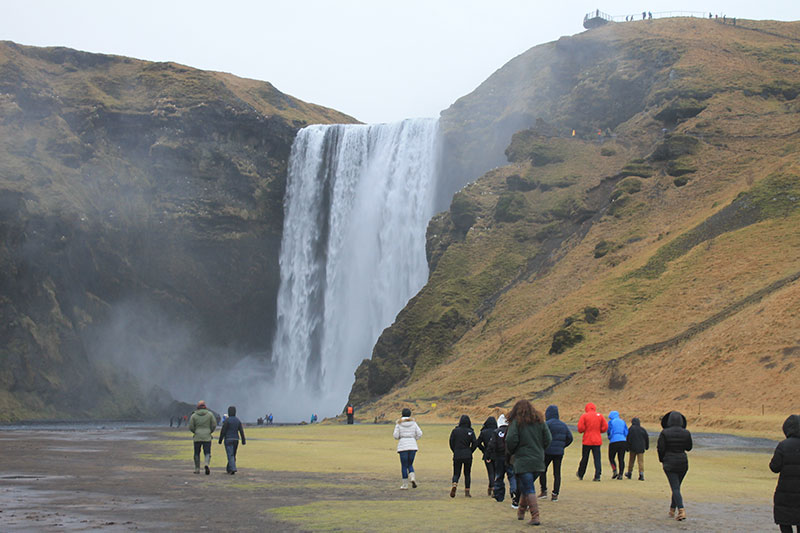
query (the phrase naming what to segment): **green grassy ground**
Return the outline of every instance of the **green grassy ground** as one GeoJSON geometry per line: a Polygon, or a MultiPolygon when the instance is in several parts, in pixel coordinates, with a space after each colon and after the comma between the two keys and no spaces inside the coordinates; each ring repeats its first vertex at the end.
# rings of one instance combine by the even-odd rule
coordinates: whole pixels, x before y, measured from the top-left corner
{"type": "MultiPolygon", "coordinates": [[[[252,497],[260,492],[307,493],[307,503],[259,509],[295,526],[310,531],[472,531],[528,529],[509,506],[509,500],[499,504],[486,495],[487,476],[478,451],[475,455],[471,499],[464,498],[462,479],[456,499],[448,498],[452,461],[447,439],[452,426],[422,424],[423,434],[415,463],[419,488],[400,491],[400,470],[391,425],[364,425],[326,425],[247,428],[247,445],[239,449],[237,477],[220,475],[225,464],[225,452],[215,441],[212,455],[213,483],[225,483],[234,497],[252,497]],[[258,478],[247,476],[256,470],[265,475],[258,478]]],[[[646,482],[611,480],[605,445],[602,450],[604,474],[601,484],[589,481],[593,467],[583,482],[574,476],[580,456],[580,442],[578,438],[565,454],[560,502],[539,501],[544,531],[750,531],[771,529],[771,498],[777,477],[768,470],[769,454],[722,451],[701,448],[690,452],[690,470],[682,488],[689,520],[681,523],[666,518],[670,492],[655,452],[655,439],[645,459],[646,482]]],[[[145,459],[185,462],[189,476],[191,460],[190,434],[171,431],[162,440],[152,443],[145,459]]]]}

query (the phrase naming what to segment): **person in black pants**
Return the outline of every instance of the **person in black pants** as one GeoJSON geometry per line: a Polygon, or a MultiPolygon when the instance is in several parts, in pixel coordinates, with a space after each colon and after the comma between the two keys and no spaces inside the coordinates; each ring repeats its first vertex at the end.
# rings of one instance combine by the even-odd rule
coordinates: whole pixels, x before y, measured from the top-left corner
{"type": "Polygon", "coordinates": [[[483,461],[487,470],[488,480],[488,496],[492,496],[495,477],[495,464],[492,460],[492,454],[488,449],[488,445],[497,428],[497,421],[493,416],[489,416],[484,423],[480,433],[477,439],[477,444],[478,448],[483,454],[483,461]]]}
{"type": "Polygon", "coordinates": [[[464,473],[465,483],[465,497],[470,497],[472,455],[477,446],[477,440],[474,431],[471,427],[471,421],[468,415],[461,415],[458,426],[452,430],[449,441],[451,450],[453,451],[453,473],[452,486],[450,492],[450,497],[455,497],[462,468],[464,473]]]}
{"type": "Polygon", "coordinates": [[[679,411],[671,411],[662,417],[661,424],[664,429],[660,433],[657,444],[658,456],[670,485],[672,493],[669,515],[679,521],[687,519],[680,489],[681,484],[688,470],[688,460],[686,452],[692,450],[692,438],[690,433],[686,428],[686,419],[679,411]]]}
{"type": "Polygon", "coordinates": [[[769,465],[771,471],[780,474],[774,496],[774,520],[782,533],[792,533],[794,525],[800,531],[800,415],[790,415],[785,421],[782,429],[787,438],[778,444],[769,465]]]}
{"type": "Polygon", "coordinates": [[[573,437],[567,425],[559,419],[559,413],[557,405],[551,405],[546,408],[545,414],[546,422],[551,433],[552,437],[551,443],[545,451],[545,472],[539,477],[540,483],[540,491],[539,498],[546,498],[548,490],[547,487],[547,470],[550,464],[553,463],[553,472],[554,482],[551,497],[551,501],[558,501],[558,495],[560,494],[561,476],[561,466],[565,450],[573,441],[573,437]]]}

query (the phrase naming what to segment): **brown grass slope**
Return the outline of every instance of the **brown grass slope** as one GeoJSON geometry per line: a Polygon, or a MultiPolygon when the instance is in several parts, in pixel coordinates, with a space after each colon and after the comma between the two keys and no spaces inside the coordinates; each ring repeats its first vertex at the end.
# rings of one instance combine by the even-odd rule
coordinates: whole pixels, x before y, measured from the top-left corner
{"type": "MultiPolygon", "coordinates": [[[[651,421],[668,409],[680,408],[710,426],[774,429],[784,414],[796,410],[800,384],[800,100],[800,24],[744,21],[744,28],[687,18],[608,26],[567,39],[569,48],[583,41],[612,42],[620,52],[642,46],[680,51],[663,69],[650,72],[639,110],[594,138],[572,134],[571,109],[595,109],[616,94],[614,83],[594,83],[599,103],[585,92],[574,102],[569,95],[592,80],[578,75],[570,91],[536,103],[542,108],[551,105],[549,119],[515,135],[506,152],[512,162],[487,174],[455,195],[450,211],[433,220],[429,229],[430,280],[378,342],[372,358],[358,369],[351,399],[370,403],[370,412],[391,414],[410,402],[420,413],[451,418],[462,411],[481,416],[507,410],[517,398],[530,397],[542,410],[548,403],[559,403],[566,418],[576,419],[586,401],[596,401],[601,411],[615,410],[651,421]]],[[[544,67],[531,83],[533,89],[551,81],[544,67]]],[[[594,78],[608,81],[621,74],[615,71],[594,78]]],[[[611,54],[606,64],[624,68],[611,54]]],[[[526,103],[512,100],[504,109],[526,103]]]]}

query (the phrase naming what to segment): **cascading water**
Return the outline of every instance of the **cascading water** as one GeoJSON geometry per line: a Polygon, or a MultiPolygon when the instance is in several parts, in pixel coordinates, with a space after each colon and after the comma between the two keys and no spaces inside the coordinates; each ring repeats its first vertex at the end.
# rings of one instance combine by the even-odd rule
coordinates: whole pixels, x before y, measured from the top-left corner
{"type": "Polygon", "coordinates": [[[272,357],[278,368],[271,395],[276,409],[287,419],[304,419],[313,411],[325,415],[337,414],[345,404],[355,369],[363,358],[368,358],[378,337],[410,299],[426,283],[428,272],[425,250],[425,230],[433,212],[439,124],[435,119],[414,119],[392,124],[312,126],[300,130],[292,147],[286,193],[284,230],[280,256],[281,283],[279,291],[277,328],[272,357]]]}

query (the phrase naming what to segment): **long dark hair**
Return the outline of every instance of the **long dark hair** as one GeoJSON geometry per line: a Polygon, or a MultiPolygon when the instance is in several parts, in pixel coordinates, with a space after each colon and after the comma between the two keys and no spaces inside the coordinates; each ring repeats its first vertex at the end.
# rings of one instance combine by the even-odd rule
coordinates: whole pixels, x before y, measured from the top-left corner
{"type": "Polygon", "coordinates": [[[530,401],[525,399],[521,399],[514,405],[508,417],[509,424],[516,419],[518,425],[522,426],[544,422],[544,418],[541,412],[534,408],[530,401]]]}

